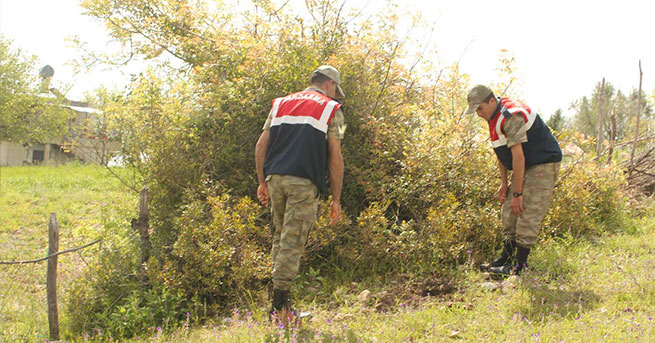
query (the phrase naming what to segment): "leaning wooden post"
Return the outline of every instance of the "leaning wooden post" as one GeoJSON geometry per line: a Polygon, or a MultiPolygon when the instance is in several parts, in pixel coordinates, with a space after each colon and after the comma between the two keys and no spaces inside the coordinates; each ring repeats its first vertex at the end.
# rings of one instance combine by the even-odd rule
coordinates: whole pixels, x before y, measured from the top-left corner
{"type": "MultiPolygon", "coordinates": [[[[58,256],[53,256],[48,259],[47,276],[47,292],[48,312],[50,340],[53,341],[59,340],[58,310],[57,307],[57,270],[58,256]]],[[[49,244],[48,255],[56,254],[58,252],[59,242],[59,227],[57,222],[55,213],[51,213],[49,221],[49,244]]]]}
{"type": "Polygon", "coordinates": [[[615,144],[616,138],[616,120],[615,111],[616,107],[614,106],[613,105],[611,112],[610,121],[611,119],[611,132],[607,162],[608,166],[611,162],[615,144]]]}
{"type": "Polygon", "coordinates": [[[601,153],[603,136],[604,116],[602,107],[604,88],[605,83],[605,79],[603,77],[600,91],[598,96],[599,116],[599,125],[597,139],[597,145],[596,149],[597,153],[597,158],[599,158],[601,153]]]}
{"type": "Polygon", "coordinates": [[[147,285],[149,282],[147,275],[146,268],[149,257],[149,253],[151,246],[149,239],[149,235],[148,231],[149,227],[148,193],[148,192],[147,187],[143,187],[140,194],[140,203],[139,220],[132,219],[132,228],[138,231],[140,235],[141,251],[141,266],[140,270],[141,274],[141,280],[142,284],[147,285]]]}
{"type": "Polygon", "coordinates": [[[639,72],[640,76],[639,81],[638,104],[636,115],[636,120],[635,137],[633,146],[631,151],[630,164],[630,175],[633,169],[632,166],[635,152],[639,135],[639,121],[641,109],[641,100],[642,84],[642,80],[643,74],[641,66],[641,60],[639,60],[639,72]]]}

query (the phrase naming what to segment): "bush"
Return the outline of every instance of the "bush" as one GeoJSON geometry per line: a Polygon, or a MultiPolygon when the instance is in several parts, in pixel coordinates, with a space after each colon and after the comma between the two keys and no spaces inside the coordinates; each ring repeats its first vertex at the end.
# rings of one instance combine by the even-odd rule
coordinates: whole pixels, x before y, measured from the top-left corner
{"type": "Polygon", "coordinates": [[[544,221],[543,228],[545,237],[560,237],[568,234],[577,237],[588,235],[597,235],[607,231],[617,231],[624,227],[623,217],[624,201],[620,187],[625,184],[625,179],[621,172],[612,167],[599,167],[595,162],[586,161],[582,163],[573,163],[563,166],[560,172],[560,179],[556,187],[551,205],[544,221]]]}
{"type": "Polygon", "coordinates": [[[264,221],[259,219],[262,209],[247,197],[237,198],[224,194],[208,197],[206,200],[191,200],[184,208],[180,217],[175,220],[179,235],[169,254],[162,256],[160,261],[152,259],[149,266],[154,278],[162,282],[172,290],[178,291],[195,300],[197,305],[210,306],[205,312],[214,313],[230,308],[235,304],[245,302],[243,296],[250,293],[254,295],[262,289],[263,281],[270,278],[270,263],[269,252],[271,243],[270,232],[264,221]]]}
{"type": "MultiPolygon", "coordinates": [[[[264,301],[270,278],[270,216],[251,200],[257,189],[253,150],[273,99],[304,88],[312,70],[322,63],[334,64],[341,72],[346,93],[343,106],[348,127],[342,149],[346,165],[342,203],[345,217],[337,226],[327,226],[328,202],[321,202],[321,217],[311,233],[303,268],[327,274],[336,269],[352,270],[351,277],[362,279],[377,273],[429,273],[469,258],[468,254],[487,257],[500,244],[499,204],[494,198],[499,183],[495,157],[487,142],[486,125],[474,116],[463,116],[468,78],[453,67],[432,78],[429,64],[409,69],[399,62],[405,55],[405,44],[395,33],[396,14],[362,22],[352,33],[331,1],[308,2],[319,20],[307,27],[283,10],[274,14],[278,21],[267,21],[265,17],[252,18],[254,25],[225,26],[200,30],[222,44],[217,47],[157,25],[157,21],[139,19],[145,12],[133,3],[119,3],[121,16],[132,16],[140,32],[154,32],[153,37],[163,40],[152,47],[171,46],[189,68],[187,74],[166,78],[151,74],[139,77],[113,105],[114,121],[129,161],[152,192],[153,256],[147,265],[154,288],[141,291],[135,279],[136,257],[132,248],[124,255],[110,252],[90,273],[100,273],[110,259],[126,262],[108,269],[107,278],[125,281],[120,288],[104,277],[82,286],[73,301],[72,311],[85,324],[74,327],[78,332],[102,325],[123,338],[135,334],[139,327],[179,321],[179,313],[185,309],[205,315],[264,301]],[[151,316],[138,308],[149,304],[168,309],[151,316]]],[[[545,237],[561,235],[571,228],[580,235],[593,234],[594,223],[616,217],[622,201],[616,194],[622,180],[614,171],[570,165],[560,183],[543,230],[545,237]]],[[[185,23],[189,33],[200,26],[194,20],[208,13],[201,5],[187,13],[184,7],[170,13],[176,23],[185,23]]],[[[110,17],[114,8],[97,7],[97,17],[110,17]]]]}
{"type": "Polygon", "coordinates": [[[102,249],[97,261],[89,264],[83,277],[76,280],[65,300],[66,317],[64,323],[70,333],[110,338],[130,337],[156,327],[175,328],[184,318],[187,302],[183,292],[173,292],[165,285],[155,282],[146,288],[140,283],[139,268],[140,257],[137,245],[125,237],[133,237],[133,233],[127,232],[128,228],[112,227],[106,230],[102,249]],[[112,228],[119,232],[111,232],[112,228]]]}

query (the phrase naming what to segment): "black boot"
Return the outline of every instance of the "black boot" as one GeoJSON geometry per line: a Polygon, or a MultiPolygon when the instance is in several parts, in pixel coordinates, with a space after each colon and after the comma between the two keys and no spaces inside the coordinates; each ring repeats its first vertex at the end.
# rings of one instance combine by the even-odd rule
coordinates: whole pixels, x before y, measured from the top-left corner
{"type": "Polygon", "coordinates": [[[516,264],[508,263],[502,266],[498,267],[491,267],[490,272],[499,276],[519,275],[522,270],[527,267],[527,259],[530,252],[530,248],[526,248],[519,245],[517,247],[516,260],[516,264]]]}
{"type": "Polygon", "coordinates": [[[289,290],[282,290],[274,289],[272,304],[271,309],[269,313],[269,318],[274,312],[278,313],[283,310],[290,311],[289,298],[289,290]]]}
{"type": "Polygon", "coordinates": [[[514,251],[515,251],[517,245],[515,240],[505,240],[504,247],[500,257],[497,259],[490,263],[482,263],[480,266],[481,271],[485,272],[490,270],[491,267],[501,267],[509,263],[513,262],[514,251]]]}
{"type": "Polygon", "coordinates": [[[311,312],[298,312],[290,306],[289,299],[289,290],[282,290],[274,289],[273,299],[271,308],[269,312],[269,321],[273,321],[273,318],[275,318],[286,326],[295,322],[299,323],[303,319],[311,318],[311,312]]]}
{"type": "Polygon", "coordinates": [[[517,276],[518,275],[519,275],[522,270],[527,267],[527,260],[531,249],[519,246],[518,245],[517,252],[517,264],[515,272],[517,276]]]}

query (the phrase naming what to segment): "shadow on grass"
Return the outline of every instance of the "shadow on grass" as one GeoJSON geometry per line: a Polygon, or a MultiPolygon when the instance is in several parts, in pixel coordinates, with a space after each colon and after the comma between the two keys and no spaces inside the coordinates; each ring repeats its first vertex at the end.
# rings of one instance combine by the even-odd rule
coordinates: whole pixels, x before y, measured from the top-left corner
{"type": "Polygon", "coordinates": [[[286,343],[290,342],[303,343],[321,342],[322,343],[334,343],[338,342],[349,343],[355,343],[360,341],[352,330],[334,330],[337,332],[331,332],[327,331],[323,332],[306,327],[280,327],[277,333],[268,335],[263,341],[267,343],[286,343]]]}
{"type": "Polygon", "coordinates": [[[528,293],[529,299],[527,303],[523,303],[517,306],[516,311],[520,313],[527,319],[532,321],[539,320],[554,316],[560,318],[577,318],[585,312],[596,309],[601,299],[593,290],[586,288],[575,288],[572,280],[577,270],[576,266],[562,259],[550,260],[552,259],[543,260],[536,266],[521,276],[523,289],[528,293]]]}
{"type": "Polygon", "coordinates": [[[574,277],[578,271],[578,266],[562,257],[565,255],[561,252],[557,254],[543,254],[529,270],[521,275],[522,287],[528,294],[530,300],[526,303],[517,304],[516,311],[529,320],[539,320],[554,316],[558,318],[577,318],[584,313],[597,308],[601,299],[592,289],[575,287],[574,277]]]}
{"type": "Polygon", "coordinates": [[[533,321],[555,316],[561,318],[577,318],[584,313],[597,308],[601,298],[591,290],[587,289],[570,290],[551,286],[552,285],[540,285],[542,286],[528,287],[524,288],[529,292],[530,300],[529,302],[517,306],[516,311],[521,314],[527,319],[533,321]]]}

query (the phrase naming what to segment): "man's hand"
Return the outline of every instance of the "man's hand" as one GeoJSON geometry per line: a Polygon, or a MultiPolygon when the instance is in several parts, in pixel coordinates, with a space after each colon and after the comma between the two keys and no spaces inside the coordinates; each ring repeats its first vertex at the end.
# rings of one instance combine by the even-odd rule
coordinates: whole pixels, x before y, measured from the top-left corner
{"type": "Polygon", "coordinates": [[[508,189],[508,185],[506,184],[501,183],[501,184],[497,192],[497,199],[502,203],[504,203],[506,200],[508,189]]]}
{"type": "Polygon", "coordinates": [[[523,211],[523,198],[522,196],[516,197],[512,196],[511,204],[512,212],[519,218],[523,211]]]}
{"type": "Polygon", "coordinates": [[[265,161],[266,151],[268,144],[270,136],[269,130],[265,129],[267,130],[263,130],[256,144],[255,153],[255,161],[258,181],[259,185],[257,191],[257,196],[260,202],[266,207],[268,207],[269,193],[268,186],[266,182],[263,168],[265,161]]]}
{"type": "Polygon", "coordinates": [[[333,225],[337,223],[340,217],[341,208],[340,203],[341,191],[343,179],[343,171],[344,167],[343,163],[343,159],[341,151],[341,142],[339,139],[332,137],[328,137],[328,168],[330,184],[332,196],[332,200],[330,208],[330,225],[333,225]]]}
{"type": "Polygon", "coordinates": [[[340,217],[341,208],[339,202],[332,201],[331,203],[330,212],[330,225],[335,225],[338,221],[340,217]]]}
{"type": "Polygon", "coordinates": [[[257,191],[257,196],[259,200],[264,206],[264,207],[268,207],[269,197],[269,192],[268,187],[266,183],[261,183],[263,184],[259,184],[257,191]]]}

